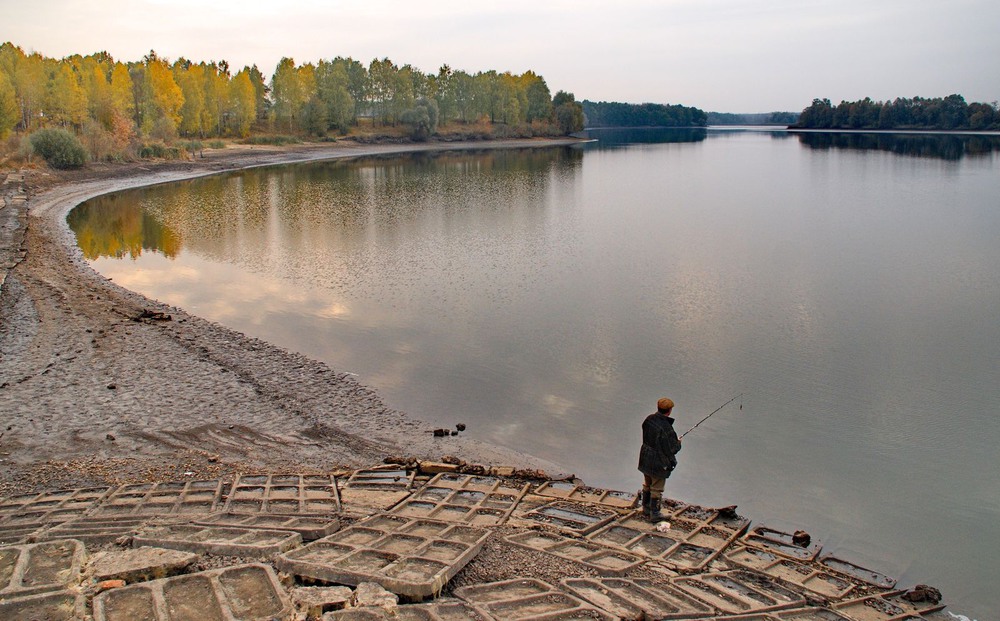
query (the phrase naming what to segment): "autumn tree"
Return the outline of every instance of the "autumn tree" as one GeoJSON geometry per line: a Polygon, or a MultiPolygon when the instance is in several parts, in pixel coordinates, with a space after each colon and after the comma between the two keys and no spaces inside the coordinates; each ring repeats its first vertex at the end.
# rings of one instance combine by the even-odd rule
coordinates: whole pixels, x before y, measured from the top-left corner
{"type": "Polygon", "coordinates": [[[7,75],[13,86],[18,105],[20,118],[17,127],[25,131],[31,131],[36,125],[42,108],[46,85],[44,59],[39,53],[25,55],[22,49],[8,42],[0,46],[0,67],[7,75]]]}
{"type": "Polygon", "coordinates": [[[388,122],[390,111],[390,105],[393,97],[397,67],[386,57],[381,60],[373,59],[368,67],[369,83],[368,90],[373,110],[373,115],[376,120],[380,120],[384,123],[388,122]]]}
{"type": "Polygon", "coordinates": [[[391,121],[394,124],[400,121],[403,113],[413,107],[416,98],[416,94],[414,90],[414,82],[420,83],[414,79],[414,71],[411,66],[406,65],[396,70],[391,79],[391,94],[389,104],[389,109],[391,121]]]}
{"type": "Polygon", "coordinates": [[[228,127],[237,136],[244,138],[248,136],[252,125],[257,115],[257,101],[256,90],[252,78],[252,68],[245,68],[235,75],[229,84],[228,127]]]}
{"type": "Polygon", "coordinates": [[[455,86],[454,73],[449,65],[445,64],[440,67],[436,76],[434,76],[434,82],[435,98],[439,107],[439,114],[442,121],[446,122],[457,117],[457,103],[455,95],[455,86]]]}
{"type": "Polygon", "coordinates": [[[255,64],[244,70],[254,90],[255,100],[256,120],[263,121],[269,118],[271,103],[270,96],[270,90],[263,75],[255,64]]]}
{"type": "Polygon", "coordinates": [[[368,69],[361,63],[351,58],[336,57],[331,64],[342,67],[347,79],[346,87],[354,103],[353,118],[351,122],[355,123],[357,119],[362,113],[369,102],[369,91],[370,87],[368,69]]]}
{"type": "Polygon", "coordinates": [[[43,103],[43,111],[48,123],[54,123],[63,126],[71,126],[80,129],[87,114],[87,103],[86,94],[70,62],[49,60],[46,69],[47,78],[43,103]]]}
{"type": "Polygon", "coordinates": [[[184,95],[174,78],[173,72],[167,62],[156,55],[154,50],[141,61],[130,66],[136,125],[143,135],[163,140],[170,140],[176,135],[178,126],[182,120],[181,111],[184,104],[184,95]]]}
{"type": "Polygon", "coordinates": [[[583,111],[581,105],[575,101],[575,97],[572,93],[568,93],[564,91],[558,91],[552,101],[554,120],[561,133],[568,134],[582,130],[584,125],[584,120],[583,111]]]}
{"type": "Polygon", "coordinates": [[[180,120],[177,127],[180,134],[186,136],[202,135],[202,115],[205,104],[203,87],[204,67],[192,63],[184,59],[180,59],[174,63],[172,70],[175,82],[183,94],[183,103],[180,109],[180,120]]]}
{"type": "Polygon", "coordinates": [[[201,114],[200,124],[201,136],[214,135],[220,137],[223,133],[223,121],[228,103],[229,70],[227,62],[223,60],[217,63],[202,64],[202,88],[204,103],[201,114]]]}
{"type": "Polygon", "coordinates": [[[318,95],[312,95],[308,101],[303,105],[300,119],[302,128],[308,134],[319,136],[325,136],[328,129],[327,108],[325,103],[320,99],[318,95]]]}
{"type": "Polygon", "coordinates": [[[133,117],[135,112],[135,102],[133,96],[133,86],[131,77],[127,66],[121,62],[116,62],[111,72],[110,83],[110,96],[113,109],[124,116],[133,117]]]}
{"type": "Polygon", "coordinates": [[[350,83],[346,63],[321,61],[317,65],[315,72],[317,96],[325,108],[327,127],[323,129],[335,128],[345,133],[354,120],[355,102],[350,92],[350,83]]]}
{"type": "Polygon", "coordinates": [[[110,127],[113,110],[109,78],[111,66],[110,56],[95,54],[87,57],[73,56],[72,61],[75,69],[79,76],[87,104],[88,116],[106,128],[110,127]]]}
{"type": "Polygon", "coordinates": [[[525,112],[525,119],[528,123],[539,120],[547,121],[551,118],[553,107],[550,91],[544,79],[531,71],[526,71],[520,78],[525,94],[526,107],[525,112]]]}
{"type": "Polygon", "coordinates": [[[12,83],[3,69],[0,69],[0,139],[5,138],[8,133],[16,126],[20,119],[15,90],[12,83]]]}
{"type": "Polygon", "coordinates": [[[449,79],[450,93],[454,100],[456,118],[464,122],[476,121],[477,115],[477,86],[475,78],[465,71],[455,71],[449,79]]]}
{"type": "Polygon", "coordinates": [[[271,91],[275,121],[279,124],[287,124],[288,130],[293,131],[303,106],[308,97],[307,93],[302,83],[300,74],[297,70],[293,59],[285,57],[281,59],[272,78],[271,91]]]}

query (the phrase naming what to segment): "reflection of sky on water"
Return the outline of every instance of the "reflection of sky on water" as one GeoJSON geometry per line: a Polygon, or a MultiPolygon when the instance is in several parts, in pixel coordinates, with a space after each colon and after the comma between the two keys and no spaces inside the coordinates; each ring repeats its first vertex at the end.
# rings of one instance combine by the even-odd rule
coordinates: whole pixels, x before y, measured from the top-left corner
{"type": "Polygon", "coordinates": [[[755,519],[807,527],[836,551],[891,572],[951,586],[945,597],[975,592],[977,570],[996,573],[1000,549],[962,575],[944,575],[936,560],[980,558],[982,541],[1000,542],[1000,480],[981,474],[997,472],[1000,328],[1000,218],[995,211],[999,163],[988,157],[955,161],[899,157],[886,151],[819,150],[765,134],[710,134],[706,140],[619,148],[383,159],[249,172],[150,190],[140,195],[152,215],[183,242],[173,261],[147,252],[133,262],[100,259],[96,267],[120,284],[326,361],[378,388],[391,404],[442,426],[465,421],[475,435],[562,462],[593,484],[628,490],[636,485],[637,423],[662,393],[674,397],[682,430],[741,391],[744,409],[731,405],[689,437],[669,493],[707,505],[738,503],[755,519]]]}

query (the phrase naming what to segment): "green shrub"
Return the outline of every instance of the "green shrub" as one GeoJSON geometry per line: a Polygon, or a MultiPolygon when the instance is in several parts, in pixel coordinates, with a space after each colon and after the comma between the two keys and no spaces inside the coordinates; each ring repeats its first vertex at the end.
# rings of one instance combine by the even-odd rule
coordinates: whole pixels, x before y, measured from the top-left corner
{"type": "Polygon", "coordinates": [[[192,140],[181,143],[181,147],[185,150],[191,153],[192,158],[196,157],[198,153],[203,152],[204,146],[202,142],[197,140],[192,140]]]}
{"type": "Polygon", "coordinates": [[[144,159],[158,158],[161,159],[180,159],[182,151],[177,147],[168,146],[158,143],[150,143],[142,146],[139,152],[139,158],[144,159]]]}
{"type": "Polygon", "coordinates": [[[209,148],[214,149],[225,149],[226,145],[224,141],[220,140],[214,140],[209,143],[209,148]]]}
{"type": "Polygon", "coordinates": [[[44,159],[53,168],[62,169],[77,168],[83,166],[87,160],[87,154],[85,149],[78,139],[70,132],[63,129],[52,128],[35,131],[30,137],[33,151],[44,159]]]}
{"type": "Polygon", "coordinates": [[[244,144],[257,145],[269,145],[278,146],[302,142],[294,136],[284,135],[260,135],[258,136],[252,136],[243,141],[244,144]]]}

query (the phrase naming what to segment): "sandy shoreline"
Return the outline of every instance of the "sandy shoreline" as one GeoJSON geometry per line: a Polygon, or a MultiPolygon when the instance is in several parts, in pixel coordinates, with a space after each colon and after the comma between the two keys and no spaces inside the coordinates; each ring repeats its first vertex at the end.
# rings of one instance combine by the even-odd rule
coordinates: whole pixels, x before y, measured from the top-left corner
{"type": "Polygon", "coordinates": [[[259,166],[413,151],[554,146],[575,140],[523,140],[467,143],[432,143],[425,145],[299,145],[283,148],[241,147],[206,153],[207,157],[195,161],[93,166],[71,173],[26,172],[28,222],[23,241],[24,258],[7,273],[0,296],[0,496],[38,489],[262,471],[320,471],[377,464],[390,455],[437,459],[448,454],[473,463],[542,469],[563,476],[558,465],[468,437],[433,438],[430,426],[387,407],[376,392],[328,366],[159,303],[122,288],[94,272],[84,260],[64,216],[83,200],[117,190],[259,166]],[[170,315],[170,321],[142,317],[143,311],[170,315]]]}

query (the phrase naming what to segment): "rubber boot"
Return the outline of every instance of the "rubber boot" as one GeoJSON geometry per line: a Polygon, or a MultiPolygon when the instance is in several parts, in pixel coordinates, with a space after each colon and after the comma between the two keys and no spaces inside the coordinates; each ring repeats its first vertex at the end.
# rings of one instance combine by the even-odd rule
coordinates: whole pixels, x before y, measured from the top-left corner
{"type": "Polygon", "coordinates": [[[650,512],[650,492],[647,490],[640,490],[640,497],[642,505],[642,513],[645,518],[649,518],[650,512]]]}
{"type": "Polygon", "coordinates": [[[651,496],[648,503],[649,509],[648,513],[646,514],[650,522],[657,523],[663,520],[663,516],[661,512],[661,498],[651,496]]]}

